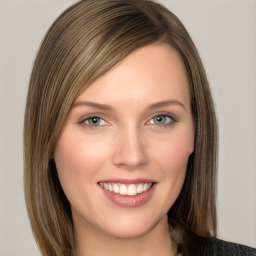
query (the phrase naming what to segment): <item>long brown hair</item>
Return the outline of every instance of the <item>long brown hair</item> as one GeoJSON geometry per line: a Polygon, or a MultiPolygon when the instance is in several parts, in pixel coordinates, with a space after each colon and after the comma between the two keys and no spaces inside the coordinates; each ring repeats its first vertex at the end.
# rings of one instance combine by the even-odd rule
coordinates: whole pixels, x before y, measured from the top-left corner
{"type": "Polygon", "coordinates": [[[26,204],[33,232],[40,249],[43,255],[67,255],[72,251],[73,245],[72,219],[70,205],[63,192],[58,179],[55,165],[52,159],[53,152],[72,104],[79,94],[89,86],[95,80],[114,67],[129,54],[144,46],[158,42],[165,42],[175,49],[182,57],[189,81],[191,100],[191,104],[195,126],[195,150],[189,160],[185,182],[182,190],[177,200],[168,213],[169,224],[174,230],[178,230],[183,236],[183,251],[189,249],[189,234],[195,234],[205,236],[216,236],[216,212],[215,205],[216,183],[216,148],[217,140],[215,115],[213,103],[206,75],[198,53],[189,35],[183,25],[175,15],[162,6],[152,1],[140,0],[83,0],[67,9],[53,24],[44,38],[36,58],[31,76],[27,99],[24,128],[24,177],[26,204]]]}

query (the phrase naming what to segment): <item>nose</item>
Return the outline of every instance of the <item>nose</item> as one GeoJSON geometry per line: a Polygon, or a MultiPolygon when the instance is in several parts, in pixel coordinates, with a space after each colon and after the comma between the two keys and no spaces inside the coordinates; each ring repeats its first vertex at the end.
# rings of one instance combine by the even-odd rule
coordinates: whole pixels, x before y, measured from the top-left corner
{"type": "Polygon", "coordinates": [[[126,129],[122,129],[118,134],[116,137],[115,144],[115,150],[113,158],[113,164],[116,165],[123,167],[127,169],[131,170],[135,169],[144,165],[148,162],[145,145],[145,139],[143,139],[143,135],[139,128],[133,127],[127,127],[126,129]]]}

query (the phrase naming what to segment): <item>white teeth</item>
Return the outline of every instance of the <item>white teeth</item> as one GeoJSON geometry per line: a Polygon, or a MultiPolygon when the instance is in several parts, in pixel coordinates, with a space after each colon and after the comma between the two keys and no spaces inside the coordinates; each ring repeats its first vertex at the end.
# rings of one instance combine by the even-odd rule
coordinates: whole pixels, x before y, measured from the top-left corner
{"type": "Polygon", "coordinates": [[[142,193],[143,191],[143,184],[139,184],[137,188],[137,193],[142,193]]]}
{"type": "Polygon", "coordinates": [[[113,192],[122,195],[126,195],[131,196],[139,194],[144,192],[151,188],[152,184],[153,183],[149,183],[131,184],[128,185],[124,184],[107,183],[103,183],[101,182],[98,184],[106,190],[110,190],[108,191],[113,192]]]}
{"type": "Polygon", "coordinates": [[[114,193],[119,193],[119,187],[116,183],[115,185],[114,183],[113,188],[114,193]]]}
{"type": "Polygon", "coordinates": [[[122,195],[127,195],[127,186],[123,184],[120,186],[120,189],[119,193],[122,195]]]}
{"type": "Polygon", "coordinates": [[[110,190],[112,193],[113,189],[112,186],[113,185],[109,184],[108,185],[109,192],[110,190]]]}
{"type": "Polygon", "coordinates": [[[128,190],[127,194],[130,195],[136,195],[137,193],[136,186],[133,184],[132,184],[128,186],[128,190]]]}

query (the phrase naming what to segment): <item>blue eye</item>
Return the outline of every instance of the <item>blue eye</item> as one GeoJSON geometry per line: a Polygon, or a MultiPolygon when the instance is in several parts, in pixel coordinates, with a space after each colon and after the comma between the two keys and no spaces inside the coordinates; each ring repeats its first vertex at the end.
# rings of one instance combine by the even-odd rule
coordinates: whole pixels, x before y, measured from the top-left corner
{"type": "Polygon", "coordinates": [[[174,118],[171,117],[167,115],[162,114],[164,115],[157,115],[152,118],[148,123],[150,124],[163,125],[167,125],[174,121],[175,121],[174,118]]]}
{"type": "Polygon", "coordinates": [[[91,117],[90,117],[84,120],[85,123],[90,126],[100,126],[108,124],[106,122],[106,121],[101,118],[97,116],[93,116],[91,117]]]}

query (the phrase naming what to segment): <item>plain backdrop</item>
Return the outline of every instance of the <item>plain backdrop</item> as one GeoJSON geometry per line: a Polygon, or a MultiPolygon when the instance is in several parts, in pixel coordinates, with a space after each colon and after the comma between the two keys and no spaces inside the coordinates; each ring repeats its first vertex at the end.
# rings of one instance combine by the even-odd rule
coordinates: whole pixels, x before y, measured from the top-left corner
{"type": "MultiPolygon", "coordinates": [[[[219,123],[219,163],[218,186],[218,237],[227,240],[241,243],[256,247],[256,81],[256,0],[162,0],[161,2],[176,14],[185,25],[196,45],[203,60],[212,90],[216,106],[219,123]]],[[[23,158],[22,145],[23,119],[26,94],[33,61],[41,40],[47,29],[60,13],[76,1],[68,0],[0,0],[0,256],[36,256],[40,255],[32,235],[25,207],[23,191],[23,158]]]]}

